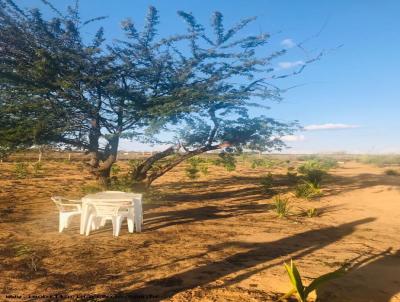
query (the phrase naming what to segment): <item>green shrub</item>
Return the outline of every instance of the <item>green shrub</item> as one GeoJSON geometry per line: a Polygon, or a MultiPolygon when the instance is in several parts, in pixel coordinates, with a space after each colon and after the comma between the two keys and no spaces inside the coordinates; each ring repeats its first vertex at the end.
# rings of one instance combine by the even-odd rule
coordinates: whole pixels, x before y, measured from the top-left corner
{"type": "Polygon", "coordinates": [[[308,199],[320,196],[321,195],[321,191],[319,187],[315,186],[316,185],[311,182],[302,180],[304,181],[303,182],[295,187],[295,196],[299,198],[306,198],[308,199]]]}
{"type": "Polygon", "coordinates": [[[384,171],[385,175],[392,176],[396,176],[400,175],[400,174],[397,170],[391,169],[387,169],[384,171]]]}
{"type": "Polygon", "coordinates": [[[328,273],[320,276],[314,279],[308,286],[304,286],[302,280],[300,273],[292,260],[291,259],[290,265],[284,263],[285,268],[289,277],[293,289],[289,291],[289,292],[279,299],[280,302],[294,295],[295,295],[299,302],[307,302],[307,299],[310,293],[317,289],[324,283],[331,280],[342,276],[346,272],[345,268],[341,268],[333,272],[328,273]]]}
{"type": "Polygon", "coordinates": [[[201,170],[205,176],[208,172],[208,168],[205,160],[201,158],[196,156],[191,158],[187,160],[188,164],[189,164],[185,169],[186,174],[189,179],[196,179],[200,176],[198,175],[201,170]]]}
{"type": "Polygon", "coordinates": [[[128,192],[132,192],[133,184],[132,178],[128,174],[117,177],[118,176],[115,176],[111,177],[109,186],[108,187],[109,190],[118,191],[128,192]]]}
{"type": "Polygon", "coordinates": [[[132,171],[136,170],[136,169],[143,161],[144,160],[137,159],[132,159],[128,161],[128,163],[130,170],[134,170],[132,171]]]}
{"type": "Polygon", "coordinates": [[[307,182],[311,182],[313,184],[315,188],[319,188],[324,177],[327,174],[326,169],[319,161],[312,160],[306,162],[298,167],[298,172],[302,174],[304,178],[307,182]]]}
{"type": "Polygon", "coordinates": [[[17,162],[14,167],[14,172],[16,177],[22,179],[27,177],[29,173],[28,168],[28,164],[24,162],[17,162]]]}
{"type": "Polygon", "coordinates": [[[214,161],[214,164],[218,166],[222,166],[228,171],[234,171],[236,168],[236,160],[233,154],[225,152],[223,152],[218,155],[219,157],[218,159],[214,161]]]}
{"type": "Polygon", "coordinates": [[[205,162],[205,164],[200,165],[199,169],[201,173],[205,176],[209,174],[208,167],[208,166],[205,162]]]}
{"type": "Polygon", "coordinates": [[[261,178],[260,183],[261,188],[264,193],[270,193],[272,192],[273,182],[273,177],[271,173],[268,173],[267,175],[261,178]]]}
{"type": "Polygon", "coordinates": [[[276,195],[273,199],[275,207],[275,211],[277,212],[279,218],[287,217],[289,215],[290,211],[290,202],[288,198],[281,197],[280,195],[276,195]]]}
{"type": "Polygon", "coordinates": [[[317,208],[311,208],[307,210],[306,213],[307,217],[311,218],[314,217],[319,216],[319,212],[318,212],[317,208]]]}
{"type": "Polygon", "coordinates": [[[39,177],[43,170],[43,164],[41,162],[37,162],[32,165],[33,171],[33,176],[35,177],[39,177]]]}
{"type": "Polygon", "coordinates": [[[254,168],[262,167],[267,168],[271,168],[277,163],[272,160],[263,158],[258,158],[260,159],[253,159],[251,166],[251,168],[256,169],[254,168]]]}
{"type": "Polygon", "coordinates": [[[120,166],[118,166],[115,162],[111,167],[111,175],[115,176],[118,175],[121,170],[120,166]]]}
{"type": "Polygon", "coordinates": [[[400,155],[364,155],[359,158],[358,157],[358,161],[366,164],[371,164],[379,166],[396,165],[400,165],[400,155]]]}
{"type": "Polygon", "coordinates": [[[191,165],[187,167],[186,166],[185,171],[186,175],[188,178],[193,180],[198,178],[199,176],[198,174],[200,170],[199,170],[197,166],[193,166],[191,165]]]}

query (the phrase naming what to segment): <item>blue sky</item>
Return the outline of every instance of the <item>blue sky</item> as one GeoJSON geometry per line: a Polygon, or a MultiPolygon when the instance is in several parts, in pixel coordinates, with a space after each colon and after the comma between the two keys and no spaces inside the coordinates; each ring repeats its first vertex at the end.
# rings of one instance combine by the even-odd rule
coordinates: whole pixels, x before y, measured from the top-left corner
{"type": "MultiPolygon", "coordinates": [[[[400,152],[400,93],[398,88],[400,65],[400,19],[398,15],[400,8],[400,1],[344,0],[305,0],[301,1],[279,0],[272,1],[262,0],[188,0],[184,1],[170,0],[149,1],[141,0],[121,0],[107,1],[81,0],[82,19],[105,15],[110,17],[101,24],[105,26],[107,36],[117,38],[120,34],[119,25],[121,20],[130,16],[139,27],[142,23],[148,6],[153,5],[159,10],[161,19],[160,34],[167,34],[183,31],[184,25],[181,19],[177,18],[176,11],[181,10],[193,12],[198,20],[207,23],[215,10],[222,11],[226,24],[232,24],[244,17],[257,16],[257,20],[249,30],[257,32],[264,31],[272,34],[271,42],[266,51],[276,50],[283,46],[291,49],[291,54],[276,62],[276,66],[291,72],[290,65],[300,65],[305,59],[304,54],[291,45],[312,38],[305,45],[311,57],[321,50],[326,50],[326,55],[319,61],[307,67],[302,74],[274,83],[283,88],[300,85],[284,94],[284,100],[278,104],[273,104],[268,114],[281,120],[298,120],[307,130],[286,139],[291,147],[287,152],[299,153],[343,151],[357,153],[383,153],[400,152]]],[[[131,142],[123,142],[123,149],[149,149],[151,148],[131,142]]],[[[41,6],[38,0],[15,1],[25,7],[41,6]]],[[[58,0],[52,2],[59,8],[65,8],[71,1],[58,0]]],[[[88,27],[87,34],[93,34],[88,27]]]]}

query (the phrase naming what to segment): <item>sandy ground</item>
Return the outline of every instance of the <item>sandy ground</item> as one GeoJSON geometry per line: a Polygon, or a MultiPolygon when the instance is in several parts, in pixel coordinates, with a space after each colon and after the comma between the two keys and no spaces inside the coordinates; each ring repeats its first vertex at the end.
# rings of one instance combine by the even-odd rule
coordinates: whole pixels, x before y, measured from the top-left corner
{"type": "MultiPolygon", "coordinates": [[[[75,220],[71,227],[62,233],[58,233],[58,213],[50,198],[53,193],[73,197],[82,197],[80,187],[90,181],[90,177],[78,168],[76,164],[46,163],[43,177],[17,180],[12,174],[12,164],[0,163],[0,301],[57,301],[56,295],[65,295],[61,301],[74,301],[73,295],[81,295],[81,300],[96,301],[93,297],[83,297],[83,295],[106,295],[105,301],[274,301],[291,288],[282,263],[294,258],[307,284],[313,278],[347,264],[352,268],[344,277],[328,283],[318,291],[319,301],[386,302],[400,300],[400,176],[385,176],[382,169],[353,162],[348,162],[332,171],[323,186],[324,197],[310,201],[292,198],[292,216],[279,219],[274,211],[271,197],[261,193],[258,180],[267,170],[242,166],[236,171],[229,173],[218,167],[210,167],[210,175],[194,181],[187,180],[180,167],[157,181],[145,207],[144,229],[142,233],[129,234],[124,224],[119,238],[112,238],[110,224],[87,237],[79,235],[79,221],[75,220]],[[321,215],[310,218],[300,214],[311,207],[317,207],[321,215]],[[47,298],[38,298],[30,295],[46,295],[47,298]]],[[[274,173],[276,191],[290,195],[283,172],[277,168],[274,173]]]]}

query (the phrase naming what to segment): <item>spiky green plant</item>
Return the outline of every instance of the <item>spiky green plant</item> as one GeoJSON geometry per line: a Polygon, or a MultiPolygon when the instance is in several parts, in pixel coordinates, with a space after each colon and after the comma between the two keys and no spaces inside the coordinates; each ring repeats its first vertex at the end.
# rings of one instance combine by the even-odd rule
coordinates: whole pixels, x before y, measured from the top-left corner
{"type": "Polygon", "coordinates": [[[314,279],[308,286],[304,286],[299,272],[292,259],[289,265],[284,263],[285,268],[287,272],[291,283],[294,288],[284,295],[279,301],[283,301],[283,300],[295,295],[299,302],[307,302],[307,299],[310,293],[317,289],[324,283],[333,279],[337,278],[341,276],[345,273],[345,269],[343,267],[333,272],[328,273],[320,276],[314,279]]]}
{"type": "Polygon", "coordinates": [[[279,218],[287,217],[289,215],[290,211],[290,202],[288,198],[285,198],[279,195],[278,195],[274,197],[275,210],[277,213],[279,218]]]}
{"type": "Polygon", "coordinates": [[[303,180],[302,183],[298,184],[295,188],[295,196],[299,198],[304,198],[308,199],[320,196],[321,195],[321,191],[320,188],[313,183],[309,181],[303,180]]]}
{"type": "Polygon", "coordinates": [[[14,167],[14,172],[16,177],[22,179],[27,177],[29,173],[28,168],[28,164],[24,162],[17,162],[14,167]]]}
{"type": "Polygon", "coordinates": [[[319,215],[319,213],[317,209],[318,208],[311,208],[307,210],[306,213],[307,217],[311,218],[314,217],[315,217],[319,215]]]}

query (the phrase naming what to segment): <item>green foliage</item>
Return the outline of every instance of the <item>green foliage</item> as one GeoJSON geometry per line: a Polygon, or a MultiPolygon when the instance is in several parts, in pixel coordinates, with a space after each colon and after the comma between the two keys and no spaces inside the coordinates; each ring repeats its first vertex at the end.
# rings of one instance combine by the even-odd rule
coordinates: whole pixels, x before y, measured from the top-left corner
{"type": "MultiPolygon", "coordinates": [[[[279,138],[292,133],[298,126],[297,122],[283,123],[263,115],[268,106],[267,102],[281,99],[281,90],[267,80],[281,77],[281,74],[274,74],[273,61],[286,54],[286,50],[271,51],[268,55],[261,49],[269,40],[269,33],[247,34],[245,27],[256,18],[248,18],[231,27],[224,27],[222,13],[217,12],[212,16],[211,31],[199,23],[191,13],[179,11],[178,15],[187,23],[187,32],[162,36],[159,32],[159,15],[156,8],[150,6],[142,29],[137,29],[134,22],[129,19],[122,21],[123,39],[105,39],[103,27],[99,27],[91,38],[87,36],[85,26],[103,18],[81,19],[77,6],[61,13],[48,1],[43,1],[56,15],[51,17],[37,9],[30,10],[18,7],[13,1],[1,1],[0,16],[0,64],[2,68],[0,78],[0,146],[5,150],[28,147],[33,145],[60,144],[85,151],[91,154],[90,171],[96,175],[103,162],[114,158],[118,152],[120,138],[128,138],[147,143],[164,143],[177,146],[178,151],[205,153],[214,150],[241,150],[246,149],[264,151],[282,149],[286,144],[279,138]],[[260,114],[251,118],[249,112],[250,107],[257,107],[260,114]],[[158,134],[169,131],[174,134],[161,139],[158,134]]],[[[157,175],[156,171],[169,171],[170,165],[178,165],[179,161],[164,163],[161,155],[149,163],[152,167],[141,167],[136,175],[157,175]]],[[[227,156],[219,162],[229,171],[235,170],[235,160],[227,156]]],[[[300,74],[304,66],[292,74],[300,74]]]]}
{"type": "Polygon", "coordinates": [[[205,176],[207,176],[209,173],[208,169],[208,165],[206,164],[202,164],[204,165],[200,165],[199,168],[200,172],[205,176]]]}
{"type": "Polygon", "coordinates": [[[261,167],[268,168],[272,168],[276,163],[273,161],[269,159],[261,158],[257,158],[259,159],[253,159],[251,166],[251,168],[255,169],[256,168],[261,167]]]}
{"type": "Polygon", "coordinates": [[[302,174],[303,174],[304,177],[306,181],[312,183],[315,188],[319,188],[323,179],[323,177],[327,174],[325,166],[319,161],[313,160],[311,160],[306,162],[298,167],[298,172],[302,174]]]}
{"type": "Polygon", "coordinates": [[[400,155],[364,155],[357,159],[359,161],[366,164],[370,164],[382,167],[384,166],[393,165],[400,165],[400,155]]]}
{"type": "Polygon", "coordinates": [[[268,173],[267,175],[261,178],[260,185],[264,193],[268,194],[273,192],[272,188],[274,184],[273,181],[273,177],[271,173],[268,173]]]}
{"type": "Polygon", "coordinates": [[[127,175],[115,176],[111,177],[109,186],[108,187],[109,190],[119,191],[128,192],[132,192],[134,181],[133,183],[132,179],[129,174],[125,174],[127,175]]]}
{"type": "Polygon", "coordinates": [[[16,177],[21,179],[26,178],[27,178],[29,174],[29,170],[28,169],[29,165],[27,163],[23,162],[17,162],[14,166],[14,173],[16,177]]]}
{"type": "Polygon", "coordinates": [[[41,162],[37,162],[32,165],[33,171],[33,176],[35,177],[39,177],[43,171],[43,164],[41,162]]]}
{"type": "Polygon", "coordinates": [[[227,171],[234,171],[236,168],[236,159],[234,155],[230,153],[226,152],[223,152],[218,155],[219,157],[214,163],[215,165],[224,167],[227,171]]]}
{"type": "Polygon", "coordinates": [[[279,218],[287,217],[290,213],[290,202],[289,198],[282,197],[281,195],[278,195],[273,198],[273,199],[275,207],[275,210],[278,215],[279,218]]]}
{"type": "Polygon", "coordinates": [[[317,208],[311,208],[307,210],[306,213],[307,217],[311,218],[314,217],[319,216],[319,212],[318,212],[317,208]]]}
{"type": "Polygon", "coordinates": [[[196,157],[189,158],[187,161],[189,165],[185,168],[185,170],[187,177],[191,179],[195,179],[199,177],[198,173],[200,172],[204,175],[208,175],[208,166],[206,161],[202,158],[195,156],[196,157]]]}
{"type": "Polygon", "coordinates": [[[120,166],[118,166],[115,162],[111,167],[111,175],[116,176],[121,172],[121,170],[120,166]]]}
{"type": "Polygon", "coordinates": [[[400,175],[399,171],[398,171],[394,169],[387,169],[384,171],[385,175],[393,176],[397,176],[400,175]]]}
{"type": "Polygon", "coordinates": [[[299,198],[305,198],[309,199],[321,196],[321,192],[320,188],[313,183],[312,182],[303,180],[302,183],[298,184],[295,188],[295,196],[299,198]]]}
{"type": "Polygon", "coordinates": [[[289,298],[293,295],[296,295],[297,300],[300,302],[307,302],[308,297],[310,293],[317,289],[323,284],[327,282],[342,276],[345,272],[345,268],[341,268],[333,272],[328,273],[320,276],[314,279],[308,286],[304,286],[301,275],[292,259],[289,265],[284,263],[285,268],[288,275],[291,283],[294,289],[291,290],[280,299],[280,301],[289,298]]]}

